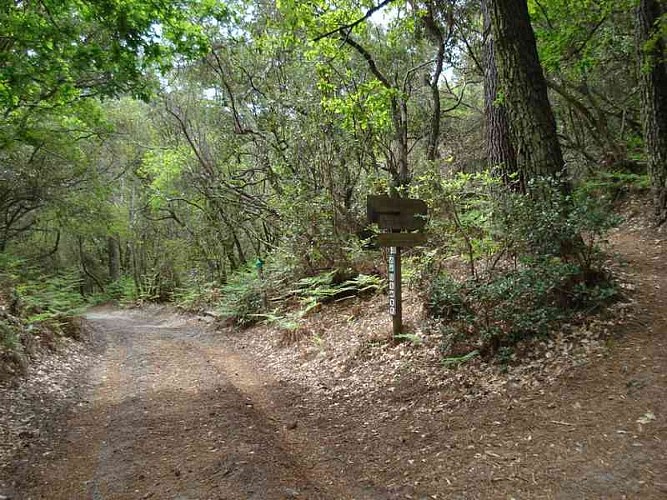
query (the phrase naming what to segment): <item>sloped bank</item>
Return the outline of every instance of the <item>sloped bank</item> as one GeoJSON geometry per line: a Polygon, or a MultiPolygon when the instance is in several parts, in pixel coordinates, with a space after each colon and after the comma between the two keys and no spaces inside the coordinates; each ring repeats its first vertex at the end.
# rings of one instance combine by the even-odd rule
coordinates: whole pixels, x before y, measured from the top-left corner
{"type": "Polygon", "coordinates": [[[294,398],[273,403],[294,413],[292,428],[304,442],[314,442],[336,455],[315,457],[317,467],[328,467],[371,487],[386,486],[389,498],[580,498],[664,498],[667,486],[659,472],[667,467],[664,442],[667,437],[667,377],[667,316],[657,290],[666,287],[664,235],[635,219],[611,233],[612,250],[618,253],[621,264],[615,271],[624,297],[605,313],[583,324],[567,324],[547,338],[521,347],[522,358],[505,363],[489,362],[475,356],[464,363],[443,366],[438,335],[429,332],[420,307],[413,295],[405,307],[410,338],[399,344],[391,343],[385,297],[324,307],[304,320],[298,335],[265,325],[242,331],[222,329],[220,341],[237,349],[254,368],[285,387],[297,387],[294,398]]]}
{"type": "Polygon", "coordinates": [[[35,454],[47,455],[53,451],[50,447],[52,434],[58,433],[58,426],[63,426],[66,410],[79,402],[82,389],[82,375],[95,357],[88,344],[68,338],[59,340],[57,349],[42,348],[35,350],[21,375],[17,375],[0,384],[0,466],[0,491],[4,492],[11,491],[11,478],[15,476],[14,471],[19,467],[29,467],[35,454]]]}

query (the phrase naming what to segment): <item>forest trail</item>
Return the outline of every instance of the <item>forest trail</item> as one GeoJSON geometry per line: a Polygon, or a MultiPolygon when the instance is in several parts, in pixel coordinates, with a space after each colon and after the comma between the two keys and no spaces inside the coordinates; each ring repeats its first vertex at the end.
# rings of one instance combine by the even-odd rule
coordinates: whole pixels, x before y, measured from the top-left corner
{"type": "Polygon", "coordinates": [[[88,373],[89,394],[84,407],[75,409],[67,418],[67,432],[53,456],[22,471],[23,483],[18,485],[17,498],[73,499],[160,498],[196,499],[201,498],[249,499],[278,498],[341,498],[347,496],[330,477],[325,480],[315,477],[293,452],[286,425],[275,416],[265,414],[253,397],[265,391],[244,392],[240,387],[259,384],[247,366],[238,367],[236,358],[211,342],[211,337],[193,322],[174,315],[154,315],[128,311],[100,310],[87,315],[97,341],[103,343],[101,358],[88,373]]]}
{"type": "Polygon", "coordinates": [[[258,354],[235,348],[224,333],[211,332],[194,320],[171,314],[99,309],[87,315],[100,351],[98,362],[83,377],[85,399],[62,417],[63,435],[52,435],[54,453],[35,456],[18,464],[13,471],[12,498],[85,499],[235,499],[330,498],[334,499],[435,498],[666,498],[667,494],[667,318],[663,294],[667,287],[664,237],[643,227],[627,228],[612,235],[613,247],[627,264],[623,271],[635,285],[640,320],[624,324],[610,338],[606,355],[578,367],[541,389],[517,388],[507,393],[462,403],[441,412],[422,411],[409,405],[427,393],[415,382],[369,404],[321,397],[264,370],[258,354]]]}

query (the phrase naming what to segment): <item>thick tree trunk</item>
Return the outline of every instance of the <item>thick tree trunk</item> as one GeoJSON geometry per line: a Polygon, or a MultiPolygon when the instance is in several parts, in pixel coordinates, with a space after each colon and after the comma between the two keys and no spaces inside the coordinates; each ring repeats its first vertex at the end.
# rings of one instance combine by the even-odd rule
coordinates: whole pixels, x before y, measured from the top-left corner
{"type": "Polygon", "coordinates": [[[561,150],[556,131],[555,119],[548,98],[547,87],[538,56],[535,37],[530,21],[526,0],[495,0],[489,4],[494,46],[494,51],[501,91],[498,101],[505,105],[510,126],[513,143],[515,147],[518,170],[527,182],[537,177],[552,177],[564,173],[565,167],[561,150]]]}
{"type": "Polygon", "coordinates": [[[505,185],[516,191],[525,192],[524,178],[518,170],[515,151],[512,143],[509,122],[505,108],[499,98],[499,80],[494,51],[494,40],[491,31],[490,0],[482,0],[482,9],[484,20],[485,43],[484,48],[484,95],[485,125],[485,145],[487,160],[490,168],[498,172],[505,185]]]}
{"type": "Polygon", "coordinates": [[[640,0],[637,10],[637,35],[639,55],[639,66],[641,89],[642,123],[650,177],[654,200],[654,214],[659,225],[667,220],[667,60],[667,44],[658,27],[658,21],[661,16],[667,15],[667,2],[663,0],[640,0]]]}

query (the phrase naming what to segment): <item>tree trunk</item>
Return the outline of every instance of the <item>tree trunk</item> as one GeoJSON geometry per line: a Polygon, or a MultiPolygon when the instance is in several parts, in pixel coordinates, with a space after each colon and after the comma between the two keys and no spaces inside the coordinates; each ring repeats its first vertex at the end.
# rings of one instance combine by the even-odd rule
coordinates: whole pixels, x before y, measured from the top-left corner
{"type": "Polygon", "coordinates": [[[430,161],[434,161],[439,157],[438,148],[440,133],[441,110],[440,93],[440,79],[444,65],[445,50],[446,42],[442,27],[436,22],[436,2],[430,1],[425,4],[425,11],[421,18],[423,24],[432,42],[437,49],[435,58],[433,71],[427,82],[431,91],[431,99],[433,107],[430,117],[430,124],[426,154],[426,159],[430,161]]]}
{"type": "Polygon", "coordinates": [[[637,32],[641,93],[642,121],[645,145],[648,161],[648,168],[654,199],[654,215],[658,224],[664,223],[667,219],[667,67],[666,54],[667,44],[657,23],[662,16],[667,15],[667,2],[663,0],[640,0],[637,10],[637,32]]]}
{"type": "MultiPolygon", "coordinates": [[[[105,291],[105,287],[101,280],[88,268],[87,263],[87,257],[85,254],[84,249],[83,238],[79,237],[78,238],[79,254],[81,267],[84,274],[93,281],[93,282],[99,289],[103,294],[105,291]]],[[[92,286],[90,290],[94,290],[92,286]]]]}
{"type": "Polygon", "coordinates": [[[410,183],[409,158],[408,129],[408,116],[407,103],[402,99],[392,98],[392,110],[394,130],[394,136],[392,140],[392,145],[393,167],[391,168],[394,178],[394,188],[406,186],[410,183]]]}
{"type": "Polygon", "coordinates": [[[482,9],[484,20],[485,43],[484,48],[484,100],[485,122],[485,146],[487,159],[489,167],[497,171],[505,185],[516,191],[525,192],[524,180],[518,169],[515,151],[512,143],[509,122],[505,107],[499,100],[499,80],[494,51],[494,40],[491,31],[490,0],[482,0],[482,9]]]}
{"type": "Polygon", "coordinates": [[[143,290],[142,277],[140,269],[139,258],[137,254],[137,248],[133,245],[130,250],[132,258],[132,264],[133,278],[135,290],[136,299],[139,299],[141,297],[143,290]]]}
{"type": "Polygon", "coordinates": [[[507,111],[513,143],[515,147],[518,170],[526,182],[538,177],[553,177],[566,172],[561,150],[556,131],[555,119],[548,98],[547,87],[538,56],[535,37],[530,21],[526,0],[495,0],[489,4],[494,46],[494,51],[501,91],[498,101],[503,103],[507,111]]]}
{"type": "Polygon", "coordinates": [[[111,282],[119,281],[120,277],[120,270],[121,266],[120,261],[120,245],[117,237],[109,236],[107,240],[108,248],[108,258],[109,278],[111,282]]]}

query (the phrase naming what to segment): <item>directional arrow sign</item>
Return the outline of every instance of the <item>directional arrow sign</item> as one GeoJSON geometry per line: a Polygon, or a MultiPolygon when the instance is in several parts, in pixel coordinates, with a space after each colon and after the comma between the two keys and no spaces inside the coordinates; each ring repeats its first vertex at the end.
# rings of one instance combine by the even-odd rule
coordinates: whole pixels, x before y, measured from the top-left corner
{"type": "Polygon", "coordinates": [[[367,197],[367,212],[369,223],[377,223],[382,229],[391,230],[401,230],[410,231],[422,229],[426,225],[427,206],[424,201],[417,199],[401,198],[397,198],[385,196],[376,196],[372,195],[367,197]]]}

